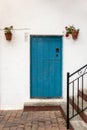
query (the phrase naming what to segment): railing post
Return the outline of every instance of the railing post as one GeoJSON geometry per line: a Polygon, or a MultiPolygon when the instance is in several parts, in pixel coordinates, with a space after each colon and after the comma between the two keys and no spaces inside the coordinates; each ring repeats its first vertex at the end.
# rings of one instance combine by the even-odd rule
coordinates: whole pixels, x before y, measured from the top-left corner
{"type": "Polygon", "coordinates": [[[68,71],[67,76],[67,129],[69,129],[69,77],[70,73],[68,71]]]}

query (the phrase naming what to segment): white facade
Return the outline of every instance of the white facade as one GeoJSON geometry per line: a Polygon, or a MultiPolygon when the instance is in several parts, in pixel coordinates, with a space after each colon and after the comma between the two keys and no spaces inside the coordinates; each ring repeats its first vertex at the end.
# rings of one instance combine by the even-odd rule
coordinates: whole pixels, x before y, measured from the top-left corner
{"type": "Polygon", "coordinates": [[[13,38],[11,42],[6,41],[4,36],[4,32],[0,30],[0,109],[19,109],[23,108],[24,102],[28,101],[30,98],[30,34],[51,35],[62,35],[64,34],[65,26],[70,25],[74,25],[75,27],[80,29],[78,40],[74,41],[71,37],[69,38],[63,37],[63,87],[63,98],[65,98],[66,94],[66,75],[67,71],[72,72],[79,68],[87,63],[87,38],[86,40],[87,34],[87,0],[33,0],[2,0],[0,2],[0,28],[2,29],[6,26],[14,25],[14,29],[30,28],[28,29],[30,30],[14,30],[13,33],[13,38]]]}

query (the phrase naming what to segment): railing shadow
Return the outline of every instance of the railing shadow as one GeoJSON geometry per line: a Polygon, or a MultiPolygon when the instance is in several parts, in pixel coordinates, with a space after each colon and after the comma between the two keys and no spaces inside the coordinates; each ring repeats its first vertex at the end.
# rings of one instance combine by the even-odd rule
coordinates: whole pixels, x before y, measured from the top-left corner
{"type": "Polygon", "coordinates": [[[87,109],[87,106],[84,107],[83,101],[84,89],[87,84],[87,63],[86,65],[82,67],[73,73],[71,75],[68,71],[67,76],[67,129],[69,129],[69,126],[70,120],[82,112],[87,109]],[[70,104],[70,97],[72,97],[72,113],[70,116],[69,112],[70,114],[69,102],[70,104]],[[79,90],[81,90],[82,94],[82,99],[81,106],[80,106],[79,99],[80,98],[79,94],[79,90]],[[75,105],[74,104],[75,100],[77,100],[77,104],[78,108],[76,109],[78,109],[76,113],[74,110],[75,105]],[[80,107],[81,107],[79,111],[79,105],[80,107]],[[75,99],[76,96],[77,99],[75,99]]]}

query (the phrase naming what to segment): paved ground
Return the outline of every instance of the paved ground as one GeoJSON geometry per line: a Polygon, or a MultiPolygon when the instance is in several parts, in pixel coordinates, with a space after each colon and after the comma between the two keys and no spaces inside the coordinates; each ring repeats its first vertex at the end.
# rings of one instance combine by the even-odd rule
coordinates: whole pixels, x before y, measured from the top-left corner
{"type": "Polygon", "coordinates": [[[0,130],[66,130],[66,126],[65,128],[66,124],[65,121],[60,111],[59,110],[53,111],[34,111],[24,112],[21,110],[17,111],[0,111],[0,130]]]}

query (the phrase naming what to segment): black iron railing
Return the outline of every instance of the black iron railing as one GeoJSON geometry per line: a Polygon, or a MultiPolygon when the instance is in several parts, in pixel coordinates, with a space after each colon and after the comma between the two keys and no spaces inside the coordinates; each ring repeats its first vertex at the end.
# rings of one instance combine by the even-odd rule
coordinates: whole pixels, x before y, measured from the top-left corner
{"type": "Polygon", "coordinates": [[[87,106],[84,107],[83,100],[84,88],[86,84],[87,86],[87,78],[86,80],[87,76],[87,63],[86,65],[82,67],[73,73],[71,75],[68,71],[67,76],[67,129],[69,129],[70,120],[76,116],[77,115],[84,111],[86,108],[87,110],[87,106]],[[79,98],[80,98],[79,94],[79,90],[83,91],[82,92],[82,98],[81,107],[82,105],[81,109],[76,112],[74,110],[74,103],[76,100],[78,108],[79,108],[80,103],[79,102],[79,98]],[[72,97],[72,112],[70,115],[70,105],[69,107],[70,99],[69,101],[70,97],[72,97]],[[77,102],[76,99],[75,98],[77,98],[77,102]]]}

